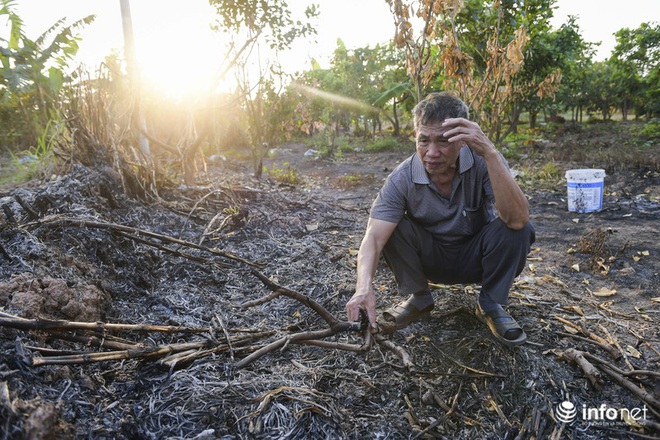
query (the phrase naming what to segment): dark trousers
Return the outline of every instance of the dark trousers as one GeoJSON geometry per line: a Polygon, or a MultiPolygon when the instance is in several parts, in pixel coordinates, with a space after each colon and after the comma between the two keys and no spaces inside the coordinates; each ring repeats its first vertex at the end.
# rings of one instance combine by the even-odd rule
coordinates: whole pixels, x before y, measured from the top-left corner
{"type": "Polygon", "coordinates": [[[464,244],[450,246],[439,243],[431,234],[405,216],[399,223],[383,250],[383,255],[394,274],[401,295],[408,295],[426,289],[429,281],[436,283],[451,284],[460,284],[481,283],[481,297],[502,305],[507,303],[509,291],[516,276],[520,274],[525,267],[527,255],[535,238],[535,231],[530,222],[520,231],[511,230],[498,218],[484,226],[478,234],[464,244]]]}

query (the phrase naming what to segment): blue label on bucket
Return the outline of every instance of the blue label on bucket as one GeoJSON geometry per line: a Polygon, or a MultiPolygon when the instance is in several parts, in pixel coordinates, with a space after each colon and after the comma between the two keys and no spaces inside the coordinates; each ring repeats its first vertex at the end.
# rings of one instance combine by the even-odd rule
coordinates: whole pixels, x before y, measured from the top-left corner
{"type": "Polygon", "coordinates": [[[570,188],[602,188],[603,186],[603,182],[585,183],[571,182],[567,182],[567,186],[570,188]]]}
{"type": "Polygon", "coordinates": [[[598,211],[602,209],[603,182],[591,182],[587,183],[567,182],[568,202],[568,210],[574,212],[580,212],[582,213],[598,211]]]}

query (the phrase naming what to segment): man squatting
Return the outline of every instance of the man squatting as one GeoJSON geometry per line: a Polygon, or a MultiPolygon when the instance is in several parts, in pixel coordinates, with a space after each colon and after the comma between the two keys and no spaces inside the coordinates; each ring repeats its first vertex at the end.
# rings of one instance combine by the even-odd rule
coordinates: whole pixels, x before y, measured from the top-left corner
{"type": "Polygon", "coordinates": [[[467,104],[451,93],[441,92],[430,94],[412,109],[417,152],[398,165],[388,177],[372,205],[365,234],[358,253],[356,291],[346,305],[348,321],[359,321],[361,312],[365,314],[372,328],[376,329],[376,300],[372,283],[381,253],[394,274],[399,293],[409,298],[383,312],[383,318],[401,328],[429,313],[433,307],[434,301],[427,282],[450,284],[482,283],[476,307],[476,316],[486,324],[497,339],[507,346],[523,344],[527,335],[515,320],[502,306],[506,304],[513,281],[522,271],[535,236],[534,228],[529,221],[529,209],[527,199],[511,174],[506,161],[476,123],[469,120],[467,104]]]}

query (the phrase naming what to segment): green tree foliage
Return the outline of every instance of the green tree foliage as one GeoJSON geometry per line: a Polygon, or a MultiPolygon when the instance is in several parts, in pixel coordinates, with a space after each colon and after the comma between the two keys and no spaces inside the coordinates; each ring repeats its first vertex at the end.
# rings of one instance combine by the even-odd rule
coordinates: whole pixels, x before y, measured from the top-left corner
{"type": "Polygon", "coordinates": [[[331,107],[326,100],[311,91],[320,90],[327,85],[325,83],[332,80],[326,78],[332,75],[328,69],[322,69],[317,60],[312,60],[312,64],[311,69],[303,72],[296,77],[291,85],[289,92],[291,95],[295,96],[299,104],[296,110],[296,125],[299,131],[308,135],[313,136],[324,129],[325,124],[331,117],[331,107]]]}
{"type": "Polygon", "coordinates": [[[63,87],[71,78],[68,73],[69,65],[77,51],[79,38],[76,32],[93,21],[95,16],[89,16],[68,25],[61,18],[35,40],[30,39],[25,35],[21,18],[14,11],[14,2],[10,0],[3,0],[0,9],[0,16],[7,20],[9,25],[9,39],[0,38],[0,108],[3,142],[7,146],[27,148],[36,146],[39,138],[43,138],[46,128],[56,126],[58,104],[63,87]]]}
{"type": "Polygon", "coordinates": [[[534,128],[538,114],[542,111],[548,113],[551,118],[555,118],[559,110],[572,104],[565,102],[561,103],[556,98],[562,88],[569,89],[571,93],[562,96],[570,99],[579,94],[579,89],[575,86],[578,81],[573,75],[576,66],[584,66],[590,59],[593,52],[590,45],[582,39],[574,17],[572,17],[557,30],[552,30],[549,24],[552,15],[550,7],[553,2],[543,2],[542,7],[534,12],[537,17],[528,25],[530,29],[530,40],[525,52],[525,61],[522,71],[516,81],[521,84],[520,88],[521,92],[512,109],[511,120],[515,128],[521,110],[525,110],[529,113],[530,121],[530,127],[534,128]]]}
{"type": "MultiPolygon", "coordinates": [[[[300,119],[301,130],[311,136],[321,137],[321,148],[325,154],[332,156],[334,153],[336,137],[340,131],[349,129],[351,118],[351,107],[360,107],[359,101],[349,98],[345,87],[344,72],[333,68],[323,70],[318,63],[314,63],[313,68],[309,71],[305,72],[298,77],[292,86],[291,92],[297,94],[301,103],[297,109],[297,113],[300,119]]],[[[335,56],[344,52],[343,42],[339,41],[335,56]]]]}
{"type": "Polygon", "coordinates": [[[400,108],[405,109],[406,104],[410,109],[416,102],[414,99],[415,94],[406,72],[404,54],[401,50],[398,50],[392,43],[386,46],[377,46],[374,50],[374,56],[377,61],[377,69],[375,73],[375,87],[378,92],[378,96],[373,100],[372,105],[380,109],[382,114],[388,119],[392,127],[392,134],[399,137],[401,128],[400,115],[400,108]]]}
{"type": "Polygon", "coordinates": [[[316,63],[312,70],[305,72],[298,77],[295,87],[303,101],[299,109],[302,130],[311,135],[316,134],[320,130],[326,138],[328,153],[333,154],[337,135],[342,131],[351,131],[367,136],[382,129],[381,115],[394,120],[389,114],[388,105],[396,106],[400,101],[398,96],[406,93],[401,91],[384,98],[384,88],[389,88],[405,79],[405,73],[400,66],[397,52],[392,45],[380,45],[350,50],[339,39],[329,69],[323,69],[316,63]]]}
{"type": "Polygon", "coordinates": [[[278,140],[287,133],[292,118],[291,105],[282,90],[285,76],[276,60],[278,51],[288,48],[295,39],[313,36],[317,32],[310,22],[319,14],[315,5],[306,6],[303,20],[296,19],[287,2],[282,0],[209,0],[210,4],[215,7],[218,17],[216,30],[224,31],[231,35],[234,52],[231,56],[233,60],[230,64],[234,69],[238,84],[239,98],[245,119],[245,129],[251,145],[251,155],[253,159],[253,169],[256,176],[260,178],[262,171],[262,159],[274,141],[278,140]],[[266,45],[270,50],[270,55],[263,54],[260,49],[260,45],[266,45]]]}
{"type": "Polygon", "coordinates": [[[622,111],[625,119],[630,108],[635,108],[639,116],[645,114],[652,117],[660,115],[660,24],[643,23],[636,29],[623,28],[615,33],[617,43],[611,57],[608,61],[612,68],[612,79],[615,84],[616,104],[622,111]]]}
{"type": "Polygon", "coordinates": [[[382,127],[381,115],[386,114],[383,109],[386,102],[378,101],[383,93],[383,89],[391,86],[392,82],[398,83],[405,77],[401,67],[397,68],[401,60],[399,54],[392,45],[377,45],[373,48],[367,47],[348,50],[341,40],[339,41],[332,60],[332,77],[336,83],[331,86],[334,93],[354,99],[364,104],[355,106],[341,107],[343,121],[339,121],[344,128],[348,128],[352,124],[356,132],[367,135],[382,127]]]}
{"type": "Polygon", "coordinates": [[[588,66],[586,73],[586,79],[585,83],[587,87],[585,91],[589,111],[600,112],[603,121],[608,120],[611,116],[616,107],[616,85],[614,81],[614,69],[611,63],[607,62],[596,62],[588,66]]]}
{"type": "Polygon", "coordinates": [[[548,61],[554,63],[561,69],[562,75],[561,85],[557,94],[557,106],[567,110],[571,110],[571,119],[575,121],[582,120],[583,111],[588,105],[589,74],[587,74],[593,62],[592,60],[595,52],[594,44],[586,42],[581,35],[575,17],[569,17],[568,21],[557,30],[552,32],[551,44],[558,57],[548,61]]]}
{"type": "MultiPolygon", "coordinates": [[[[334,152],[336,136],[349,133],[372,137],[382,131],[386,119],[395,135],[399,134],[417,100],[431,90],[445,89],[457,91],[471,107],[471,113],[496,143],[506,136],[506,129],[515,129],[520,113],[528,111],[533,125],[538,115],[570,109],[575,120],[581,118],[583,108],[608,120],[616,109],[650,117],[660,116],[660,26],[646,23],[635,29],[621,29],[617,34],[617,47],[607,62],[593,63],[593,44],[585,42],[573,17],[557,30],[549,26],[555,0],[504,0],[493,2],[478,0],[386,0],[394,16],[395,36],[391,44],[349,49],[339,40],[328,69],[323,69],[315,62],[310,70],[294,75],[285,74],[276,57],[297,38],[308,38],[316,32],[312,23],[318,12],[314,5],[296,11],[284,0],[209,0],[217,13],[216,27],[231,36],[228,52],[218,55],[225,58],[224,75],[235,74],[237,89],[221,98],[212,92],[195,103],[165,111],[157,97],[142,98],[151,133],[164,134],[157,165],[163,167],[165,152],[185,164],[194,163],[204,139],[216,136],[211,145],[231,129],[244,149],[249,147],[256,175],[262,172],[261,160],[269,149],[296,133],[321,134],[330,155],[334,152]],[[233,118],[230,124],[224,118],[228,113],[233,118]]],[[[13,10],[13,0],[0,0],[0,15],[8,22],[6,39],[0,39],[0,124],[2,144],[15,146],[50,145],[48,132],[61,126],[59,113],[64,103],[75,101],[62,93],[72,80],[69,67],[78,47],[77,30],[94,20],[92,16],[68,25],[61,19],[34,41],[25,36],[21,19],[13,10]]],[[[120,107],[100,106],[110,115],[129,107],[131,97],[117,92],[123,74],[120,68],[106,81],[76,81],[89,85],[88,102],[102,95],[120,107]],[[115,89],[100,91],[110,83],[115,89]]],[[[196,167],[185,167],[186,181],[194,180],[196,167]]],[[[239,142],[228,141],[234,148],[239,142]]]]}
{"type": "MultiPolygon", "coordinates": [[[[238,33],[247,32],[250,38],[261,35],[271,48],[281,50],[286,48],[297,38],[310,36],[316,33],[315,29],[308,21],[304,22],[293,18],[293,14],[286,1],[282,0],[209,0],[210,4],[215,7],[218,17],[217,29],[238,33]]],[[[317,6],[313,4],[307,7],[304,14],[307,20],[318,16],[317,6]]]]}
{"type": "Polygon", "coordinates": [[[245,130],[251,146],[250,151],[255,177],[261,178],[263,167],[263,159],[271,147],[289,138],[293,128],[293,118],[296,103],[289,94],[284,92],[284,74],[281,70],[273,68],[261,75],[255,85],[251,83],[246,72],[239,82],[239,99],[242,104],[243,119],[245,124],[245,130]]]}

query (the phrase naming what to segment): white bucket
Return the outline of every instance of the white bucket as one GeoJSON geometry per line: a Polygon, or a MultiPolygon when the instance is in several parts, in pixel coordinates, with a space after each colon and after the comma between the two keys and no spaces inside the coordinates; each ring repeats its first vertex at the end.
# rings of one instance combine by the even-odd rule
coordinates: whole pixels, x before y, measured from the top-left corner
{"type": "Polygon", "coordinates": [[[605,171],[602,169],[578,169],[566,171],[568,203],[568,210],[574,212],[589,212],[600,211],[602,207],[603,194],[605,171]]]}

